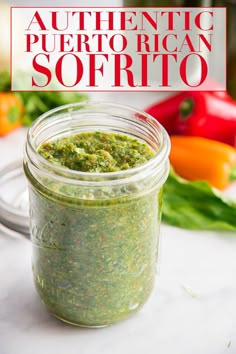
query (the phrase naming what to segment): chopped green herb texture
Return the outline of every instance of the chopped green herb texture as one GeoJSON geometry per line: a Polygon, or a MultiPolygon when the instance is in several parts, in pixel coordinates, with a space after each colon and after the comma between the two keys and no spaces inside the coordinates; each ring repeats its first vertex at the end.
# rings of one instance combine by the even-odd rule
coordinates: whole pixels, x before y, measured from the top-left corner
{"type": "MultiPolygon", "coordinates": [[[[31,228],[33,247],[33,270],[36,287],[42,300],[51,313],[64,321],[78,326],[93,327],[105,326],[121,320],[134,313],[145,303],[153,287],[156,273],[160,217],[160,206],[162,192],[148,188],[140,191],[139,186],[134,184],[118,189],[114,186],[104,190],[96,191],[91,187],[88,192],[81,188],[70,190],[70,186],[56,185],[49,182],[45,188],[26,171],[30,180],[31,228]]],[[[85,172],[111,172],[132,168],[144,163],[154,156],[154,152],[143,142],[128,135],[102,132],[90,132],[63,137],[56,140],[45,142],[39,149],[39,153],[51,163],[85,172]]]]}
{"type": "Polygon", "coordinates": [[[151,159],[154,155],[153,151],[144,143],[134,138],[124,135],[112,133],[96,132],[89,132],[87,133],[82,133],[63,138],[43,144],[39,150],[39,153],[46,159],[55,164],[63,166],[73,170],[76,170],[86,172],[113,172],[132,168],[144,163],[151,159]]]}

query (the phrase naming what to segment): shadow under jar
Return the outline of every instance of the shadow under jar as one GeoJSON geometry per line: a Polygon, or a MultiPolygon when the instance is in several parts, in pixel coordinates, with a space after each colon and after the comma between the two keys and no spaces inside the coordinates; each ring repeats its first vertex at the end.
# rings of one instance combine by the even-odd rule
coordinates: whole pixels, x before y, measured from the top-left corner
{"type": "Polygon", "coordinates": [[[162,188],[170,170],[168,158],[170,146],[168,135],[159,123],[147,114],[122,105],[98,102],[66,105],[53,110],[38,118],[29,130],[25,149],[24,168],[29,184],[31,224],[31,236],[33,247],[33,274],[36,287],[41,299],[51,313],[65,322],[84,327],[102,327],[124,319],[135,312],[145,303],[153,288],[156,271],[162,194],[162,188]],[[39,147],[46,142],[85,132],[99,132],[120,134],[137,139],[146,144],[152,149],[154,157],[148,161],[136,167],[114,172],[96,173],[77,171],[53,164],[42,157],[38,151],[39,147]]]}

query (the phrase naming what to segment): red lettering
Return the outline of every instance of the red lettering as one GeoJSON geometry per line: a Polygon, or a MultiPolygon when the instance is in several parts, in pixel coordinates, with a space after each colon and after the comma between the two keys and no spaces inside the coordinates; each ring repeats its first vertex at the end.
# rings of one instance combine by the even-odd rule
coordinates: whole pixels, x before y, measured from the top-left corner
{"type": "MultiPolygon", "coordinates": [[[[205,31],[209,31],[214,29],[214,25],[212,24],[207,28],[203,28],[201,24],[201,18],[203,14],[207,14],[211,16],[212,19],[213,17],[214,16],[212,11],[203,11],[201,12],[200,13],[196,15],[195,19],[195,23],[197,27],[201,30],[205,31]]],[[[207,21],[203,21],[203,22],[208,24],[209,23],[208,19],[207,21]]]]}
{"type": "Polygon", "coordinates": [[[58,27],[58,23],[59,23],[63,22],[59,19],[58,21],[58,15],[57,17],[58,11],[52,11],[51,14],[52,14],[52,18],[51,22],[52,24],[52,28],[58,31],[64,31],[68,28],[69,24],[69,12],[67,11],[63,12],[67,14],[66,20],[66,24],[64,28],[60,28],[58,27]]]}
{"type": "Polygon", "coordinates": [[[54,52],[54,51],[56,47],[55,38],[56,34],[52,34],[53,38],[53,40],[51,41],[47,41],[48,35],[46,34],[41,34],[41,39],[42,41],[41,46],[43,51],[46,52],[54,52]],[[51,44],[51,48],[49,50],[48,46],[49,48],[48,44],[51,44]]]}
{"type": "Polygon", "coordinates": [[[199,35],[199,52],[201,52],[201,43],[202,41],[210,52],[211,52],[212,48],[212,38],[213,34],[208,34],[208,35],[210,38],[209,42],[206,37],[204,36],[206,35],[200,34],[199,35]]]}
{"type": "Polygon", "coordinates": [[[107,12],[103,11],[101,12],[95,12],[95,21],[96,25],[95,26],[95,30],[101,30],[105,29],[110,30],[114,30],[114,13],[109,11],[107,12]],[[107,19],[103,19],[101,15],[105,16],[104,15],[104,14],[108,14],[108,18],[107,19]],[[107,27],[105,28],[106,27],[101,25],[104,24],[102,23],[107,24],[107,27]]]}
{"type": "Polygon", "coordinates": [[[92,13],[89,11],[83,11],[81,12],[75,11],[72,12],[72,18],[75,14],[79,14],[79,29],[80,31],[85,30],[86,30],[85,21],[85,14],[88,14],[91,18],[92,13]]]}
{"type": "Polygon", "coordinates": [[[89,71],[89,86],[97,87],[99,85],[96,85],[96,74],[95,76],[96,71],[99,71],[102,75],[103,77],[104,71],[104,64],[102,63],[100,67],[96,67],[96,60],[97,56],[104,57],[107,62],[109,58],[108,54],[90,54],[89,56],[90,60],[89,71]]]}
{"type": "Polygon", "coordinates": [[[151,17],[149,13],[145,11],[143,11],[142,14],[142,23],[141,27],[143,31],[144,30],[146,29],[146,25],[144,25],[144,21],[143,18],[145,18],[151,26],[153,29],[158,30],[157,12],[158,11],[154,11],[155,15],[156,15],[156,19],[155,20],[151,17]]]}
{"type": "Polygon", "coordinates": [[[172,85],[169,85],[169,77],[168,73],[169,65],[169,57],[173,57],[177,63],[177,54],[154,54],[153,57],[153,62],[154,62],[156,58],[160,56],[162,60],[162,84],[158,86],[163,87],[169,87],[172,85]]]}
{"type": "Polygon", "coordinates": [[[31,25],[34,24],[38,24],[41,30],[47,30],[46,26],[45,25],[38,12],[39,11],[36,11],[27,29],[25,30],[30,30],[31,25]]]}
{"type": "Polygon", "coordinates": [[[65,86],[66,87],[73,87],[77,85],[80,81],[83,75],[83,65],[79,57],[74,54],[69,53],[61,56],[58,60],[56,64],[55,69],[56,76],[61,85],[65,86]],[[70,85],[68,85],[64,82],[62,72],[63,74],[63,62],[65,57],[67,57],[68,56],[72,56],[75,58],[76,64],[76,78],[74,83],[70,85]]]}
{"type": "Polygon", "coordinates": [[[126,73],[128,86],[133,87],[135,87],[134,79],[133,75],[132,70],[128,69],[132,66],[133,61],[131,56],[127,54],[111,54],[114,56],[115,74],[114,81],[114,85],[112,86],[121,87],[125,86],[121,84],[121,73],[122,71],[126,73]],[[123,66],[123,68],[121,63],[123,58],[124,58],[126,62],[123,66]]]}
{"type": "Polygon", "coordinates": [[[90,52],[90,46],[88,42],[90,39],[90,37],[86,34],[81,34],[77,36],[77,50],[78,52],[82,52],[83,51],[82,46],[82,44],[84,44],[85,50],[86,52],[90,52]]]}
{"type": "Polygon", "coordinates": [[[122,11],[120,14],[120,30],[137,30],[137,25],[133,27],[129,28],[128,27],[126,24],[126,22],[129,22],[132,26],[133,22],[133,17],[132,15],[135,15],[136,17],[136,12],[134,11],[122,11]],[[127,19],[127,14],[131,14],[131,16],[128,18],[127,19]]]}
{"type": "Polygon", "coordinates": [[[195,53],[190,53],[192,54],[187,55],[182,61],[180,65],[180,74],[181,78],[186,85],[190,87],[197,87],[201,85],[205,80],[207,76],[208,72],[208,68],[207,63],[204,58],[200,55],[195,53]],[[196,56],[200,59],[201,69],[201,76],[200,80],[198,84],[192,85],[188,82],[187,71],[187,65],[188,59],[192,56],[196,56]]]}
{"type": "Polygon", "coordinates": [[[103,49],[103,40],[102,40],[104,36],[107,40],[108,36],[107,34],[94,34],[93,33],[92,38],[96,38],[97,36],[97,52],[104,52],[103,49]]]}
{"type": "Polygon", "coordinates": [[[176,52],[177,50],[177,46],[172,50],[171,51],[168,47],[168,42],[167,42],[170,36],[172,36],[176,39],[178,38],[177,34],[167,34],[163,39],[163,40],[162,44],[164,49],[166,50],[164,51],[171,52],[176,52]]]}
{"type": "Polygon", "coordinates": [[[26,52],[32,52],[31,47],[31,45],[37,43],[39,40],[39,36],[38,36],[34,34],[26,34],[26,52]]]}
{"type": "Polygon", "coordinates": [[[190,19],[190,12],[188,11],[189,12],[184,12],[185,17],[184,20],[184,30],[186,31],[191,30],[190,19]]]}
{"type": "Polygon", "coordinates": [[[44,87],[48,85],[51,81],[52,75],[50,70],[44,66],[38,63],[37,60],[38,58],[42,56],[46,58],[49,64],[50,58],[49,54],[39,53],[34,57],[32,62],[33,66],[34,69],[39,73],[44,74],[47,79],[46,83],[43,85],[37,84],[34,78],[32,76],[32,83],[31,83],[34,88],[34,86],[39,87],[44,87]]]}
{"type": "Polygon", "coordinates": [[[150,85],[148,85],[148,56],[149,58],[150,54],[139,54],[137,55],[141,55],[141,74],[142,72],[141,79],[141,86],[144,87],[150,87],[150,85]]]}
{"type": "Polygon", "coordinates": [[[113,52],[121,52],[125,50],[127,46],[128,43],[126,37],[124,35],[120,34],[116,34],[114,35],[110,38],[109,45],[113,52]],[[118,38],[119,40],[119,36],[121,40],[120,43],[121,43],[121,47],[120,49],[116,49],[115,47],[115,43],[119,43],[118,38]]]}
{"type": "Polygon", "coordinates": [[[137,34],[137,38],[136,36],[137,42],[137,52],[150,52],[149,37],[147,34],[137,34]],[[144,45],[144,50],[142,50],[142,48],[144,45]]]}
{"type": "Polygon", "coordinates": [[[176,15],[180,16],[182,14],[178,11],[163,11],[162,13],[161,11],[161,16],[165,15],[166,13],[168,17],[168,25],[167,30],[175,30],[174,25],[174,15],[176,15]]]}
{"type": "Polygon", "coordinates": [[[71,37],[73,40],[73,34],[61,34],[60,37],[60,52],[72,52],[74,51],[74,47],[72,47],[71,49],[67,49],[66,50],[65,45],[68,45],[69,47],[71,40],[70,41],[71,37]],[[68,39],[67,40],[64,38],[68,37],[68,39]]]}
{"type": "Polygon", "coordinates": [[[181,47],[180,47],[179,51],[182,52],[184,46],[188,46],[188,47],[190,51],[191,52],[195,52],[195,49],[193,45],[189,35],[187,33],[186,35],[183,42],[181,47]]]}

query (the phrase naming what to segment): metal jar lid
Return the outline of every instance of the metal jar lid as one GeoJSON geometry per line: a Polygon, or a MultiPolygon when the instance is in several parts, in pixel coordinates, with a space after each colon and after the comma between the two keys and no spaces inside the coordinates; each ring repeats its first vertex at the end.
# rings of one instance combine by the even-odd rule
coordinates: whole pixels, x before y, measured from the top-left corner
{"type": "Polygon", "coordinates": [[[16,161],[6,166],[0,170],[0,223],[9,228],[25,235],[29,235],[29,209],[28,192],[27,181],[23,171],[23,164],[21,159],[20,161],[16,161]]]}

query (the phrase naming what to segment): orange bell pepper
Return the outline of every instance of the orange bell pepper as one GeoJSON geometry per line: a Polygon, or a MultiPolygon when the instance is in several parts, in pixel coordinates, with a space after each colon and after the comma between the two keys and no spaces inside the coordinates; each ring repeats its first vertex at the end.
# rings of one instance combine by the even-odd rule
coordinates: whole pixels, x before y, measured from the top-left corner
{"type": "Polygon", "coordinates": [[[14,93],[8,92],[0,92],[0,137],[9,133],[13,130],[22,125],[22,120],[23,106],[19,98],[14,93]]]}
{"type": "Polygon", "coordinates": [[[236,149],[226,144],[216,141],[198,137],[180,136],[171,136],[171,146],[170,161],[177,174],[186,179],[191,181],[200,180],[205,180],[212,186],[222,190],[226,188],[234,177],[236,165],[236,149]]]}

